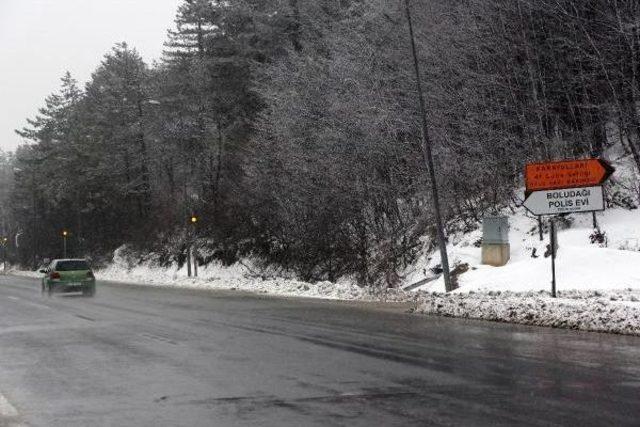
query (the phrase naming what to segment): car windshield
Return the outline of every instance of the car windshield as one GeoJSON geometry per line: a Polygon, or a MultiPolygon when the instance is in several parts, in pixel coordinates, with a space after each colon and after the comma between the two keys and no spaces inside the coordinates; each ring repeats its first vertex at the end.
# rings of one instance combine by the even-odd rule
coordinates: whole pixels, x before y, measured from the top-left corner
{"type": "Polygon", "coordinates": [[[55,269],[57,271],[68,271],[85,270],[89,270],[89,267],[86,261],[82,260],[70,260],[66,261],[57,261],[55,269]]]}

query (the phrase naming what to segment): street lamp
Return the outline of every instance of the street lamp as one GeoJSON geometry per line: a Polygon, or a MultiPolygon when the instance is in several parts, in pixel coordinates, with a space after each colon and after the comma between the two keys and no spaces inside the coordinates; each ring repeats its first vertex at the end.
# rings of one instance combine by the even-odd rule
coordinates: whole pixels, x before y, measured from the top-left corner
{"type": "Polygon", "coordinates": [[[67,240],[68,232],[67,230],[63,230],[62,232],[63,240],[63,258],[66,258],[67,256],[67,240]]]}
{"type": "MultiPolygon", "coordinates": [[[[28,164],[31,164],[31,181],[32,201],[33,205],[32,209],[32,229],[31,233],[32,269],[37,270],[37,261],[38,231],[37,200],[36,177],[36,172],[33,165],[41,163],[44,159],[32,159],[24,161],[28,164]]],[[[14,167],[12,171],[20,173],[26,172],[24,168],[14,167]]]]}
{"type": "Polygon", "coordinates": [[[6,263],[6,250],[8,239],[7,237],[2,237],[0,240],[0,245],[2,246],[3,260],[3,269],[5,273],[7,268],[6,263]]]}
{"type": "Polygon", "coordinates": [[[197,264],[197,254],[193,247],[193,241],[195,237],[195,233],[196,227],[198,221],[198,217],[193,213],[190,218],[190,222],[194,227],[192,232],[190,232],[191,236],[189,239],[188,258],[189,265],[188,268],[188,274],[190,277],[191,269],[191,259],[193,259],[193,269],[194,277],[198,277],[197,264]]]}

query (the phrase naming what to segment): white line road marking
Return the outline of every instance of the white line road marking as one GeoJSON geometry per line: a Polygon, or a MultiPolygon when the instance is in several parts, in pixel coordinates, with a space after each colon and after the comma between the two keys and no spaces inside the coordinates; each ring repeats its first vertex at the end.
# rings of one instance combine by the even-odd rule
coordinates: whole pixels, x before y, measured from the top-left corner
{"type": "Polygon", "coordinates": [[[35,307],[46,309],[52,309],[52,308],[46,305],[33,302],[25,300],[25,299],[13,296],[7,296],[7,298],[16,301],[20,301],[21,303],[35,307]]]}
{"type": "Polygon", "coordinates": [[[41,308],[44,309],[52,309],[52,307],[42,304],[26,301],[23,300],[22,303],[35,307],[41,308]]]}
{"type": "Polygon", "coordinates": [[[15,407],[1,394],[0,395],[0,416],[10,417],[14,417],[18,416],[18,413],[15,407]]]}
{"type": "Polygon", "coordinates": [[[17,419],[19,414],[16,408],[0,393],[0,425],[11,427],[27,427],[22,422],[17,419]]]}

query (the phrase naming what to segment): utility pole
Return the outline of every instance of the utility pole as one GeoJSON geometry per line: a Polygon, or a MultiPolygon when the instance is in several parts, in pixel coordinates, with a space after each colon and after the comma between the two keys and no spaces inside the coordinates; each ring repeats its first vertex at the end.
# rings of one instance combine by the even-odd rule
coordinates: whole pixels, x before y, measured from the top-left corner
{"type": "Polygon", "coordinates": [[[33,218],[32,241],[32,266],[34,271],[38,268],[37,261],[37,235],[38,231],[37,212],[37,195],[35,185],[35,172],[32,172],[32,186],[33,208],[33,218]]]}
{"type": "Polygon", "coordinates": [[[437,182],[434,167],[431,140],[428,131],[428,126],[426,116],[426,108],[422,89],[420,69],[416,50],[414,32],[413,30],[409,0],[404,0],[405,5],[405,9],[408,25],[415,72],[420,112],[422,119],[422,143],[424,161],[427,167],[432,188],[432,200],[434,205],[437,229],[437,235],[446,292],[453,290],[450,278],[450,274],[444,227],[441,214],[437,182]]]}

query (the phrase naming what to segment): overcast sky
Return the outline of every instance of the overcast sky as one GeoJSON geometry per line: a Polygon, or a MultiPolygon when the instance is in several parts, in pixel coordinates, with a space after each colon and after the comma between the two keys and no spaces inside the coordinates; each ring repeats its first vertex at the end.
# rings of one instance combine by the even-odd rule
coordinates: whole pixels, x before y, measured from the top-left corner
{"type": "Polygon", "coordinates": [[[67,69],[83,86],[100,62],[103,56],[115,43],[124,41],[136,48],[148,63],[160,57],[167,29],[172,28],[176,10],[182,0],[0,0],[0,150],[13,150],[22,140],[13,130],[26,125],[25,118],[35,116],[47,95],[58,90],[60,86],[60,78],[67,69]]]}

